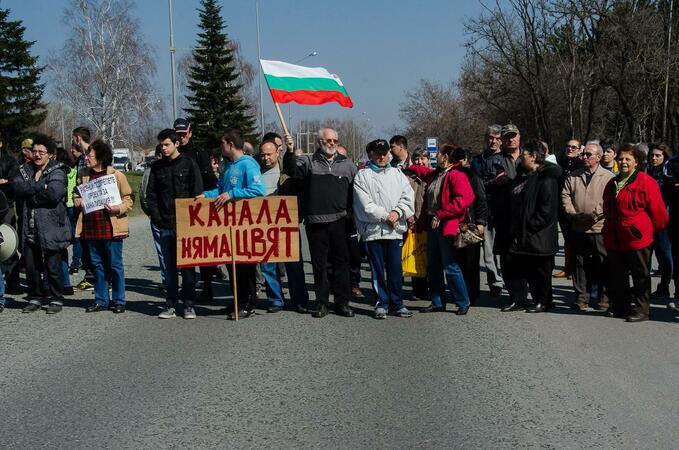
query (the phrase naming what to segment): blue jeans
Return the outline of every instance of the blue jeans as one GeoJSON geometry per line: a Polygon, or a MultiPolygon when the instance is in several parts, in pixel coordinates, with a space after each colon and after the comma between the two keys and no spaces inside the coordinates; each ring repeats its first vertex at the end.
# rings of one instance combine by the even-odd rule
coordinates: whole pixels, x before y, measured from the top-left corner
{"type": "Polygon", "coordinates": [[[125,305],[125,280],[123,258],[123,239],[111,239],[109,240],[88,240],[88,247],[92,264],[95,281],[94,285],[95,303],[105,307],[109,306],[109,278],[112,286],[112,299],[114,304],[119,305],[125,305]]]}
{"type": "Polygon", "coordinates": [[[299,305],[305,307],[307,307],[309,300],[308,289],[307,291],[304,269],[304,262],[300,251],[300,261],[292,262],[286,262],[285,267],[287,275],[287,279],[290,298],[293,305],[299,305]]]}
{"type": "Polygon", "coordinates": [[[158,256],[160,273],[161,277],[161,282],[164,286],[166,282],[166,271],[165,262],[162,251],[161,247],[160,238],[160,229],[151,222],[151,229],[155,248],[158,256]]]}
{"type": "MultiPolygon", "coordinates": [[[[0,305],[4,306],[6,301],[5,298],[5,289],[4,274],[4,270],[0,270],[0,305]]],[[[2,268],[2,265],[0,265],[0,268],[2,268]]]]}
{"type": "Polygon", "coordinates": [[[165,264],[166,286],[166,307],[170,308],[174,308],[178,302],[178,282],[179,270],[181,270],[182,280],[183,299],[185,307],[191,307],[195,304],[196,292],[195,288],[196,280],[196,273],[193,267],[177,269],[177,245],[176,230],[172,229],[159,229],[159,233],[161,249],[165,264]]]}
{"type": "Polygon", "coordinates": [[[284,300],[281,285],[280,277],[277,263],[261,263],[260,266],[262,275],[264,277],[267,295],[268,300],[272,306],[283,307],[284,305],[284,300]]]}
{"type": "Polygon", "coordinates": [[[402,283],[403,282],[402,265],[402,251],[403,239],[381,239],[383,240],[366,241],[365,246],[371,269],[371,273],[372,287],[375,294],[376,301],[375,308],[398,310],[403,307],[402,283]]]}
{"type": "Polygon", "coordinates": [[[444,306],[445,299],[443,298],[445,293],[444,274],[452,300],[460,307],[468,307],[470,303],[468,292],[466,287],[461,269],[456,259],[456,254],[453,245],[453,238],[450,236],[443,236],[441,225],[436,229],[428,229],[428,236],[427,246],[428,256],[428,273],[430,289],[430,296],[433,306],[438,307],[444,306]]]}
{"type": "Polygon", "coordinates": [[[64,288],[68,288],[72,287],[70,279],[68,259],[68,251],[63,249],[62,256],[62,261],[61,266],[62,264],[63,286],[64,288]]]}
{"type": "Polygon", "coordinates": [[[669,286],[673,272],[672,247],[667,229],[667,227],[654,236],[653,250],[655,251],[659,266],[661,277],[660,285],[669,286]]]}
{"type": "MultiPolygon", "coordinates": [[[[80,268],[82,265],[82,247],[80,239],[74,239],[72,250],[72,254],[70,266],[72,268],[80,268]]],[[[73,237],[75,234],[76,226],[76,222],[78,214],[78,209],[74,207],[69,207],[67,211],[69,219],[71,225],[72,235],[73,237]]]]}

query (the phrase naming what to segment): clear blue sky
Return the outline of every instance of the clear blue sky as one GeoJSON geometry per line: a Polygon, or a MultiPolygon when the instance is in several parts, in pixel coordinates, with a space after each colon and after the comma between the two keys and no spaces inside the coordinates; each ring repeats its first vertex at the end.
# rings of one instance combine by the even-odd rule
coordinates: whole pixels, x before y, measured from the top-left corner
{"type": "MultiPolygon", "coordinates": [[[[434,0],[346,0],[342,2],[322,0],[260,0],[261,43],[262,58],[292,62],[303,57],[313,50],[319,54],[304,61],[302,65],[321,66],[340,76],[354,102],[354,109],[346,109],[334,104],[319,107],[292,105],[293,127],[302,118],[349,117],[369,121],[376,136],[386,137],[393,128],[403,126],[398,116],[398,109],[405,90],[415,87],[422,78],[448,81],[456,78],[464,55],[464,21],[477,15],[481,8],[477,1],[434,0]]],[[[0,7],[11,9],[11,18],[21,20],[27,28],[26,38],[37,41],[33,50],[41,59],[60,48],[68,32],[61,20],[68,0],[0,0],[0,7]]],[[[157,90],[170,99],[170,79],[168,9],[168,0],[137,0],[134,13],[140,18],[143,36],[155,51],[158,63],[157,90]]],[[[245,58],[255,64],[257,60],[255,0],[221,1],[229,37],[240,42],[245,58]]],[[[174,0],[175,45],[180,54],[196,44],[199,0],[174,0]]],[[[275,113],[267,90],[264,94],[264,109],[268,119],[273,120],[275,113]]]]}

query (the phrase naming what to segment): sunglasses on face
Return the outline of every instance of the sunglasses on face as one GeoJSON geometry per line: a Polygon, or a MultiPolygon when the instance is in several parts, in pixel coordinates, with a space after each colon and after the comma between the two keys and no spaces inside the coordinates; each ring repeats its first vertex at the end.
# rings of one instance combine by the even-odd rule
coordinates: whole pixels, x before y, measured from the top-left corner
{"type": "Polygon", "coordinates": [[[339,140],[338,139],[334,139],[330,138],[331,139],[323,139],[324,142],[329,143],[339,143],[339,140]]]}

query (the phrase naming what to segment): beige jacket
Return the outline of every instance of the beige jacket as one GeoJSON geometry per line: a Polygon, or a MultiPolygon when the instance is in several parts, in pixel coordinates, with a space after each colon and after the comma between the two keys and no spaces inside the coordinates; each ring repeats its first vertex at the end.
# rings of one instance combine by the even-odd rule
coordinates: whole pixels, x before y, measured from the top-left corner
{"type": "MultiPolygon", "coordinates": [[[[129,228],[127,212],[133,207],[132,190],[125,175],[111,166],[107,166],[107,175],[113,174],[116,179],[122,202],[120,206],[120,213],[117,215],[110,215],[111,224],[112,226],[113,236],[117,238],[129,236],[129,228]]],[[[77,184],[83,184],[88,182],[90,178],[89,173],[89,169],[85,168],[78,175],[77,184]]],[[[76,237],[80,237],[82,230],[82,211],[80,211],[77,219],[76,230],[76,237]]],[[[73,194],[73,199],[80,198],[79,192],[75,188],[73,194]]]]}
{"type": "Polygon", "coordinates": [[[615,176],[611,171],[599,166],[593,175],[590,183],[586,186],[585,168],[572,171],[566,180],[561,196],[563,207],[571,222],[572,230],[576,232],[595,233],[601,233],[604,224],[603,211],[603,193],[608,182],[615,176]]]}

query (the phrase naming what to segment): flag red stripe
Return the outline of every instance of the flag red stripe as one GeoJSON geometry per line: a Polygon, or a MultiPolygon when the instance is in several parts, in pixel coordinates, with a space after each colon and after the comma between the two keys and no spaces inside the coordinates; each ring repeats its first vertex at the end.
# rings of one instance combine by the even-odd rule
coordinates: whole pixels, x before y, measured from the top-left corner
{"type": "Polygon", "coordinates": [[[352,108],[353,104],[351,98],[338,91],[322,91],[305,90],[287,91],[271,89],[271,93],[274,103],[284,103],[295,102],[299,104],[310,105],[318,105],[332,102],[336,102],[345,107],[352,108]]]}

